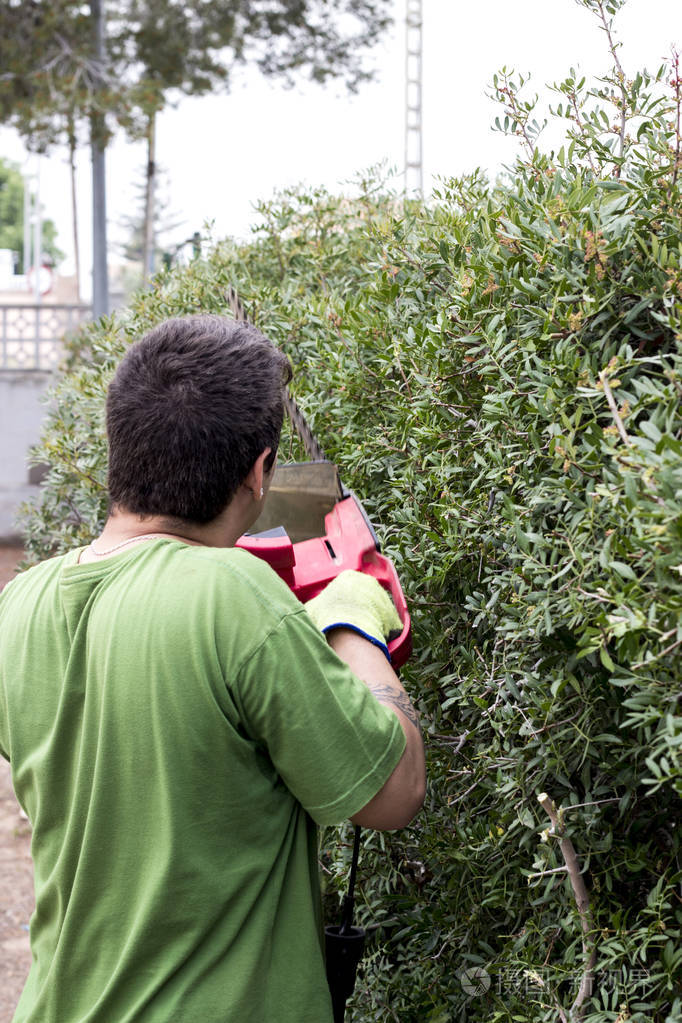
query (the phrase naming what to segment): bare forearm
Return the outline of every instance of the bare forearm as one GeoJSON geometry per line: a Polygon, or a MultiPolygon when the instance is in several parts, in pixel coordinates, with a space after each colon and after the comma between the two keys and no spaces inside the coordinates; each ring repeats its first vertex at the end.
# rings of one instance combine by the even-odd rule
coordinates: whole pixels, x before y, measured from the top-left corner
{"type": "Polygon", "coordinates": [[[402,758],[388,782],[375,799],[353,818],[355,823],[386,829],[404,826],[415,814],[423,803],[425,784],[424,750],[416,711],[407,693],[381,650],[351,630],[341,628],[328,632],[329,643],[338,655],[367,686],[379,701],[391,709],[399,719],[406,738],[406,747],[402,758]],[[376,823],[377,820],[394,820],[393,814],[399,814],[402,805],[403,811],[401,823],[376,823]],[[386,810],[386,818],[382,817],[380,803],[386,810]]]}
{"type": "Polygon", "coordinates": [[[356,675],[361,678],[380,702],[392,708],[403,721],[419,733],[419,722],[417,713],[409,697],[392,667],[381,650],[350,629],[338,628],[328,633],[329,643],[341,659],[345,661],[356,675]]]}

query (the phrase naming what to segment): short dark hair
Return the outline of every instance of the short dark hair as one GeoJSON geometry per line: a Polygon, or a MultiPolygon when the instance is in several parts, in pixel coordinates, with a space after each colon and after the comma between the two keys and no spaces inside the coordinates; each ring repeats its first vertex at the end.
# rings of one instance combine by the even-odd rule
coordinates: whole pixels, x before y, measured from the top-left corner
{"type": "Polygon", "coordinates": [[[212,521],[229,502],[263,450],[268,447],[272,450],[266,469],[273,464],[283,421],[283,388],[292,376],[288,359],[252,325],[213,315],[194,315],[162,322],[132,345],[120,363],[109,387],[106,405],[106,420],[109,449],[108,486],[111,503],[135,514],[156,515],[202,524],[212,521]]]}

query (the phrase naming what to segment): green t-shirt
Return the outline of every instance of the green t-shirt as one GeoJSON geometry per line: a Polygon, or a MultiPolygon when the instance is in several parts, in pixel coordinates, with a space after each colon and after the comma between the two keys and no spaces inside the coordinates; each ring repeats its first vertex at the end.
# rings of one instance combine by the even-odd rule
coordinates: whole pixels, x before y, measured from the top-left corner
{"type": "Polygon", "coordinates": [[[78,551],[48,561],[19,576],[0,595],[0,751],[10,760],[16,793],[32,824],[36,907],[31,923],[32,967],[14,1019],[20,1023],[332,1023],[322,952],[316,825],[341,822],[364,806],[388,779],[405,746],[399,721],[333,653],[298,601],[265,563],[239,549],[204,549],[161,538],[95,564],[77,565],[78,551]]]}

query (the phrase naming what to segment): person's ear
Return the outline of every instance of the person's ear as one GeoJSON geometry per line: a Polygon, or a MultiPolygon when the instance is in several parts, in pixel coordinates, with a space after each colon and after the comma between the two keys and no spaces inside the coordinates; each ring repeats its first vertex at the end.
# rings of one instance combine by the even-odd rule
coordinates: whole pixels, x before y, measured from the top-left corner
{"type": "Polygon", "coordinates": [[[254,463],[244,482],[244,486],[252,492],[254,500],[259,501],[263,499],[265,495],[265,484],[268,483],[271,475],[266,472],[265,465],[271,453],[271,448],[267,447],[258,457],[254,463]]]}

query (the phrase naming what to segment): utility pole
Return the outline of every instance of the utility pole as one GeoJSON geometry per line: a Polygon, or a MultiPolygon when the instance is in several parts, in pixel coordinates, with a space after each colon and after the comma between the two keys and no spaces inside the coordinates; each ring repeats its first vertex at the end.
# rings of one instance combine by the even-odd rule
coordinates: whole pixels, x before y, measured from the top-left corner
{"type": "Polygon", "coordinates": [[[405,113],[405,195],[416,194],[419,198],[423,197],[422,136],[422,0],[406,0],[407,5],[406,16],[405,113]]]}
{"type": "MultiPolygon", "coordinates": [[[[93,316],[96,319],[109,313],[107,249],[105,155],[106,151],[104,114],[93,110],[90,119],[92,169],[93,224],[93,287],[92,302],[93,316]]],[[[102,0],[90,0],[90,8],[93,25],[95,58],[100,78],[97,86],[101,88],[105,54],[104,41],[104,18],[102,10],[102,0]]]]}
{"type": "Polygon", "coordinates": [[[150,116],[148,126],[148,161],[146,179],[145,214],[144,223],[143,256],[143,282],[146,286],[155,273],[155,203],[156,181],[156,163],[155,159],[156,147],[156,114],[154,111],[150,116]]]}

